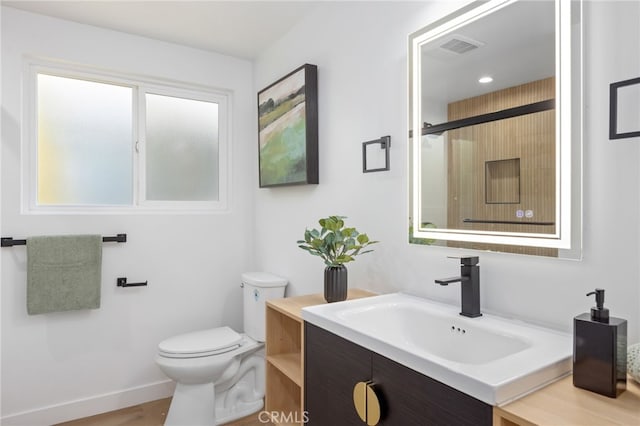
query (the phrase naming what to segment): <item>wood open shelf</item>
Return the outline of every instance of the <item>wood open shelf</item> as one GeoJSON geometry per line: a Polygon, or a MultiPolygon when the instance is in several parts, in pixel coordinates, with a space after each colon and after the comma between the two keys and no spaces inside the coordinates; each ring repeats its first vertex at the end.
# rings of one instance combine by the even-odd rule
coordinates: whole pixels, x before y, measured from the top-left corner
{"type": "Polygon", "coordinates": [[[267,362],[267,367],[266,371],[267,377],[267,401],[265,410],[271,413],[275,413],[281,419],[300,420],[300,423],[280,422],[278,425],[301,424],[303,419],[302,415],[301,402],[300,396],[302,387],[294,382],[271,363],[267,362]]]}
{"type": "Polygon", "coordinates": [[[287,353],[285,354],[273,355],[267,357],[267,361],[286,376],[299,386],[302,386],[301,356],[301,353],[287,353]]]}
{"type": "MultiPolygon", "coordinates": [[[[266,386],[265,411],[278,413],[283,418],[292,420],[296,423],[277,423],[281,425],[293,424],[300,425],[304,424],[304,356],[303,352],[304,342],[304,331],[302,313],[304,307],[327,303],[321,293],[266,301],[266,386]]],[[[351,289],[348,293],[348,299],[355,299],[375,295],[369,291],[357,289],[351,289]]]]}

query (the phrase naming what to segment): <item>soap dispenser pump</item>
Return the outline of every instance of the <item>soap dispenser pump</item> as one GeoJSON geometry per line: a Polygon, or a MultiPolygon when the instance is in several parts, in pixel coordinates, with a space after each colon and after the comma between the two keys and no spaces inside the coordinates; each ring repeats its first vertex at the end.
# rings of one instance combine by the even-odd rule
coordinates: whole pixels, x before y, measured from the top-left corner
{"type": "Polygon", "coordinates": [[[626,389],[626,380],[627,324],[626,320],[609,316],[609,310],[604,307],[605,289],[595,289],[595,291],[587,293],[587,297],[595,294],[596,306],[591,308],[591,312],[579,315],[574,318],[573,382],[574,386],[595,392],[606,396],[615,398],[626,389]]]}
{"type": "Polygon", "coordinates": [[[591,308],[591,320],[601,322],[607,323],[609,320],[609,310],[606,308],[604,308],[604,297],[605,289],[596,289],[586,295],[587,296],[595,295],[596,306],[591,308]]]}

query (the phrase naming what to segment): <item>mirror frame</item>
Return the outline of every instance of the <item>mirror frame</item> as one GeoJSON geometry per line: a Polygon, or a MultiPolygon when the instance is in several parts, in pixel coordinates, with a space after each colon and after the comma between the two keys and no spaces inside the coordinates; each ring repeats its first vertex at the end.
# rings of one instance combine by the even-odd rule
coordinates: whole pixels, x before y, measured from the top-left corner
{"type": "MultiPolygon", "coordinates": [[[[565,249],[576,249],[572,245],[572,131],[574,116],[572,112],[572,7],[573,1],[555,0],[555,16],[556,38],[555,42],[556,94],[556,184],[556,231],[552,234],[543,234],[452,229],[426,228],[409,225],[413,232],[409,239],[444,240],[565,249]]],[[[420,165],[421,151],[420,137],[413,139],[411,135],[421,135],[422,110],[421,101],[421,59],[420,50],[422,45],[507,6],[519,0],[492,0],[488,1],[476,1],[441,19],[409,35],[409,52],[408,56],[409,70],[409,143],[409,166],[412,189],[410,195],[410,214],[416,226],[423,222],[421,211],[421,169],[420,165]]],[[[577,136],[581,138],[580,130],[577,136]]]]}

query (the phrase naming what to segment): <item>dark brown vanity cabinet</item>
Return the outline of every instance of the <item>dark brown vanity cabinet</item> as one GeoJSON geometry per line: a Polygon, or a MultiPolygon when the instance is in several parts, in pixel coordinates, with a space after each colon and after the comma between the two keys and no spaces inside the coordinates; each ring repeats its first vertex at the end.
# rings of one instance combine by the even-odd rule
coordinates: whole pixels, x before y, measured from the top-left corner
{"type": "Polygon", "coordinates": [[[312,324],[305,322],[305,409],[310,426],[342,425],[363,425],[368,423],[360,418],[354,404],[354,387],[359,383],[369,383],[375,393],[376,404],[380,406],[379,425],[416,426],[438,425],[447,426],[479,426],[492,424],[492,407],[485,403],[338,336],[312,324]]]}

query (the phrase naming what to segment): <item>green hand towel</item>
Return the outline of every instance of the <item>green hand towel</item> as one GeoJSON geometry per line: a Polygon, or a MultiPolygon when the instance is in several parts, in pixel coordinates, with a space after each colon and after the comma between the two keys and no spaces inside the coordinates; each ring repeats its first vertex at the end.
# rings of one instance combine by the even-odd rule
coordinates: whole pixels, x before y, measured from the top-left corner
{"type": "Polygon", "coordinates": [[[101,235],[77,235],[73,236],[52,236],[32,237],[27,239],[27,312],[31,315],[62,311],[86,309],[96,309],[100,307],[102,240],[101,235]]]}

